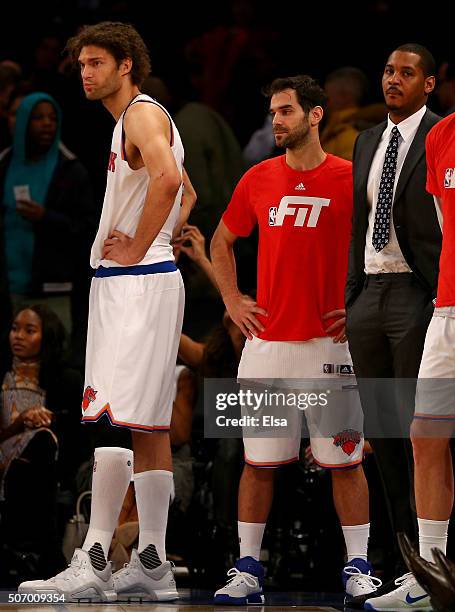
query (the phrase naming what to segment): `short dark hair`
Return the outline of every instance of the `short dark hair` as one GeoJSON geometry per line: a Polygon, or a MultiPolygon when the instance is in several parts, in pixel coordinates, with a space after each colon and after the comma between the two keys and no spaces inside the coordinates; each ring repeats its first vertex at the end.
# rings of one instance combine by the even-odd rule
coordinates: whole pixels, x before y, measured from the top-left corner
{"type": "Polygon", "coordinates": [[[420,58],[420,63],[425,77],[434,76],[436,72],[436,63],[434,58],[430,51],[422,45],[415,43],[409,43],[398,46],[394,51],[399,51],[411,53],[418,55],[420,58]]]}
{"type": "Polygon", "coordinates": [[[68,40],[65,49],[69,54],[74,64],[77,64],[80,53],[84,46],[92,45],[100,47],[108,51],[115,59],[119,63],[127,58],[132,60],[131,78],[134,85],[140,86],[145,79],[150,74],[151,68],[149,54],[146,45],[137,31],[132,25],[120,22],[105,21],[94,25],[86,26],[76,35],[68,40]]]}
{"type": "Polygon", "coordinates": [[[270,97],[287,89],[292,89],[296,91],[298,101],[306,114],[317,105],[325,108],[327,101],[327,97],[324,91],[319,85],[315,79],[307,75],[296,75],[298,76],[278,78],[263,89],[263,93],[266,97],[270,97]]]}

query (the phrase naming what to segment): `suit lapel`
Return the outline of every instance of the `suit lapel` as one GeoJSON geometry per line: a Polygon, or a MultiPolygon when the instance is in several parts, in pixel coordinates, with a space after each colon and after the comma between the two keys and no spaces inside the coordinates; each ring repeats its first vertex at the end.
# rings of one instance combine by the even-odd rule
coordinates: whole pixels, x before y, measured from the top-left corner
{"type": "Polygon", "coordinates": [[[429,111],[427,110],[420,123],[412,143],[407,154],[401,170],[394,198],[394,202],[398,201],[415,167],[425,152],[425,139],[429,129],[426,118],[429,111]]]}
{"type": "MultiPolygon", "coordinates": [[[[360,161],[361,163],[361,168],[359,174],[362,178],[360,186],[360,190],[364,199],[365,204],[367,200],[367,190],[368,178],[371,166],[374,156],[382,135],[388,123],[384,122],[372,129],[371,135],[364,143],[360,161]]],[[[364,210],[367,210],[366,205],[364,210]]]]}

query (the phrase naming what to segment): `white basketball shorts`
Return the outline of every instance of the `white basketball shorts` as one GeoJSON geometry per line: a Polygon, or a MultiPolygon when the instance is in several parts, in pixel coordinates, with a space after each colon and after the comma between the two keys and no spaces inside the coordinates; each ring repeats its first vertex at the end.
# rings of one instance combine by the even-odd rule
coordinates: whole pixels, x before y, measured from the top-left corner
{"type": "Polygon", "coordinates": [[[435,312],[427,331],[417,384],[416,396],[415,419],[445,420],[450,421],[455,419],[455,318],[451,316],[442,316],[435,312]]]}
{"type": "Polygon", "coordinates": [[[306,419],[309,432],[312,452],[315,461],[323,467],[334,469],[351,467],[361,463],[363,456],[363,415],[347,343],[334,343],[330,337],[317,338],[303,342],[283,342],[262,340],[255,337],[246,341],[239,366],[238,379],[241,386],[245,387],[265,379],[269,382],[273,380],[273,388],[301,394],[306,390],[314,392],[330,389],[330,402],[292,411],[291,437],[273,437],[263,438],[244,434],[245,462],[253,466],[271,468],[298,460],[299,456],[303,414],[306,419]],[[330,385],[323,385],[326,380],[331,380],[330,385]]]}
{"type": "Polygon", "coordinates": [[[175,367],[184,311],[184,288],[180,273],[172,262],[122,268],[98,268],[90,290],[84,397],[82,404],[82,422],[96,421],[106,413],[113,425],[144,431],[169,430],[174,396],[175,367]]]}

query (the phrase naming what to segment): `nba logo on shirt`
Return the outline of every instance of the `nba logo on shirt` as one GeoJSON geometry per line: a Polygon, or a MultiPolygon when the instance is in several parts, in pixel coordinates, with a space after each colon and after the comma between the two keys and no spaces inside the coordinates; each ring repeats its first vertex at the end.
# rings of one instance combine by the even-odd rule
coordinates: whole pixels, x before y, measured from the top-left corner
{"type": "Polygon", "coordinates": [[[269,226],[274,226],[275,224],[277,211],[277,207],[271,207],[269,210],[269,226]]]}
{"type": "Polygon", "coordinates": [[[455,188],[455,168],[448,168],[445,170],[444,183],[444,187],[447,188],[455,188]]]}

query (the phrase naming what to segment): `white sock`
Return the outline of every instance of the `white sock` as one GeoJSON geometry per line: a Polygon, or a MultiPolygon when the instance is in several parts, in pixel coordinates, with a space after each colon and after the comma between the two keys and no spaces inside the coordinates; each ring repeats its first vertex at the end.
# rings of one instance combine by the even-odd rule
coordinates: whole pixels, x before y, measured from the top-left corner
{"type": "Polygon", "coordinates": [[[431,551],[432,548],[437,548],[446,554],[449,520],[444,521],[440,521],[418,518],[419,540],[419,546],[420,556],[429,562],[434,562],[434,561],[431,551]]]}
{"type": "Polygon", "coordinates": [[[151,470],[145,472],[141,472],[134,475],[134,482],[139,523],[139,541],[138,550],[141,561],[149,570],[166,561],[165,542],[168,513],[173,482],[173,473],[165,470],[151,470]]]}
{"type": "Polygon", "coordinates": [[[370,530],[370,523],[366,524],[349,526],[342,526],[347,552],[347,559],[348,563],[355,558],[359,558],[367,561],[368,542],[370,530]]]}
{"type": "Polygon", "coordinates": [[[89,528],[82,549],[88,552],[96,542],[100,543],[106,560],[114,531],[117,526],[118,520],[124,499],[130,482],[133,470],[133,451],[124,448],[112,447],[95,448],[92,484],[91,515],[89,528]]]}
{"type": "Polygon", "coordinates": [[[259,562],[262,540],[266,523],[250,523],[238,521],[238,530],[240,550],[240,558],[251,556],[259,562]]]}

